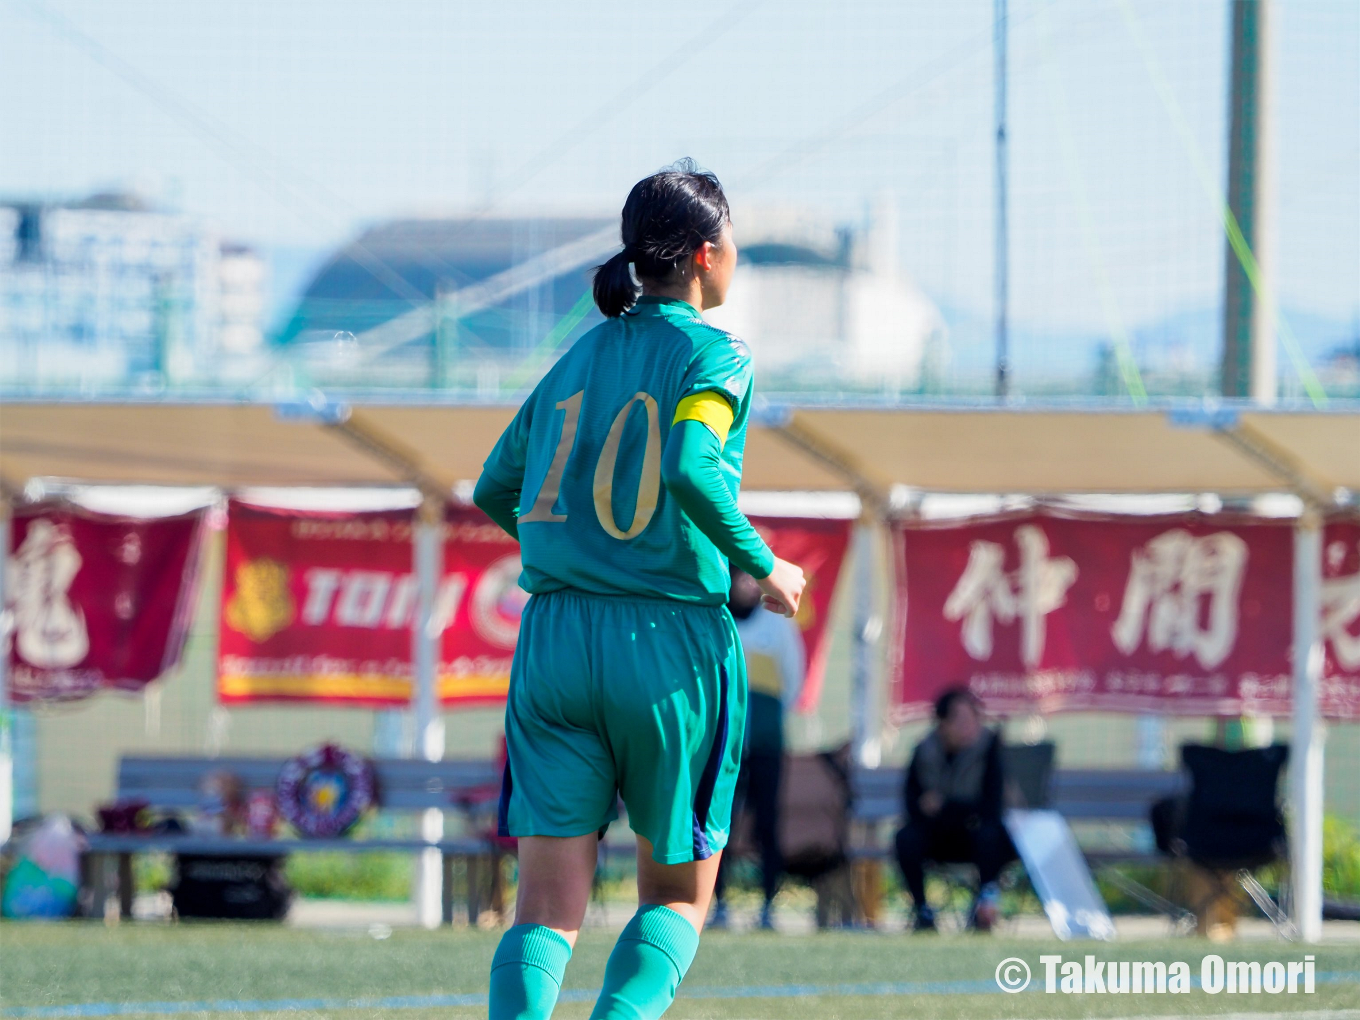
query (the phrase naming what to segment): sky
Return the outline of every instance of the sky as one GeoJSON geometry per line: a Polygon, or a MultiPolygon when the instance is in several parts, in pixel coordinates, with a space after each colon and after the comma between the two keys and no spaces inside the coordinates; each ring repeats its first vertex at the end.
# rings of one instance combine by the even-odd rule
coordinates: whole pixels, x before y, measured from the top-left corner
{"type": "MultiPolygon", "coordinates": [[[[981,318],[991,313],[994,215],[992,0],[585,2],[464,3],[459,0],[231,0],[0,0],[0,196],[75,197],[96,188],[131,187],[210,222],[225,236],[298,257],[331,249],[373,221],[413,213],[563,211],[616,212],[634,180],[684,154],[719,173],[736,207],[807,206],[852,223],[885,196],[898,206],[902,265],[936,302],[981,318]]],[[[1225,253],[1218,204],[1226,172],[1227,0],[1011,0],[1009,99],[1012,318],[1034,329],[1109,332],[1218,306],[1225,253]]],[[[1280,287],[1284,308],[1341,323],[1360,322],[1360,4],[1352,0],[1278,0],[1280,287]]]]}

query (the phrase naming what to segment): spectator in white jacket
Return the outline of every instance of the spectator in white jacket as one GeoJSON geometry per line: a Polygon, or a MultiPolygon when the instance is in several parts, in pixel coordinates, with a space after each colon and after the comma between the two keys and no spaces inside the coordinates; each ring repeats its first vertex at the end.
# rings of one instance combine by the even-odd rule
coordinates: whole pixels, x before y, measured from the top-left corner
{"type": "MultiPolygon", "coordinates": [[[[762,591],[751,576],[733,567],[729,604],[745,654],[749,690],[744,751],[733,814],[734,821],[743,808],[753,815],[753,832],[760,856],[764,901],[760,922],[762,928],[772,928],[772,906],[783,870],[778,840],[779,822],[779,793],[784,747],[784,718],[786,709],[796,701],[804,681],[805,657],[803,641],[796,622],[779,614],[759,611],[762,591]]],[[[712,923],[721,926],[727,923],[726,890],[727,864],[724,857],[715,888],[715,911],[712,923]]]]}

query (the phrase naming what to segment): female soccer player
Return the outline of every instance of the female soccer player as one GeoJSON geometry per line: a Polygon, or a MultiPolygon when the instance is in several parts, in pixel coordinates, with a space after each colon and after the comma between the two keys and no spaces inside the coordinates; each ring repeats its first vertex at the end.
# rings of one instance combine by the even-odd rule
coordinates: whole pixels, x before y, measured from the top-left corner
{"type": "Polygon", "coordinates": [[[608,320],[582,337],[537,386],[493,449],[474,493],[475,503],[521,543],[523,585],[530,593],[512,669],[506,719],[508,758],[500,804],[501,833],[519,837],[518,923],[503,936],[492,962],[490,1020],[549,1018],[589,899],[601,836],[621,795],[638,842],[639,910],[623,931],[609,959],[593,1018],[656,1018],[668,1007],[696,951],[728,829],[741,749],[747,691],[743,653],[728,609],[729,560],[760,580],[767,608],[793,616],[805,585],[801,568],[776,558],[736,506],[753,387],[751,357],[742,341],[705,323],[699,313],[724,301],[736,262],[728,205],[717,178],[685,160],[636,184],[621,213],[624,248],[596,271],[593,298],[608,320]]]}

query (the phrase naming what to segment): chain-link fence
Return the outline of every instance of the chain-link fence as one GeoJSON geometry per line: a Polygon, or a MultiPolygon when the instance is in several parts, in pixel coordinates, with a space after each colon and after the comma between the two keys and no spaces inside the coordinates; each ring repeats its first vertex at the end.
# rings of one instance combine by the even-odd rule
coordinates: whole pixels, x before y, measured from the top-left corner
{"type": "MultiPolygon", "coordinates": [[[[689,5],[690,27],[678,33],[664,9],[617,11],[601,3],[565,16],[549,4],[521,18],[415,1],[382,25],[361,5],[338,4],[309,19],[300,53],[293,17],[260,4],[252,34],[204,32],[189,8],[168,17],[150,4],[34,6],[10,20],[0,74],[13,76],[4,134],[44,140],[0,171],[0,389],[26,393],[235,393],[270,399],[320,389],[402,389],[430,395],[512,400],[599,318],[588,299],[589,269],[617,247],[616,212],[631,183],[676,156],[693,155],[726,182],[744,258],[729,306],[714,317],[751,341],[766,391],[934,396],[991,393],[997,350],[998,195],[996,30],[992,0],[948,4],[700,3],[689,5]],[[694,60],[726,71],[700,119],[679,84],[694,60]],[[618,68],[612,81],[584,68],[618,68]]],[[[1014,393],[1130,399],[1217,391],[1222,339],[1230,38],[1229,3],[1166,4],[1144,0],[1010,0],[1005,81],[1007,338],[1014,393]]],[[[1278,182],[1279,389],[1284,397],[1360,395],[1360,198],[1360,16],[1350,3],[1279,0],[1271,32],[1278,182]]]]}

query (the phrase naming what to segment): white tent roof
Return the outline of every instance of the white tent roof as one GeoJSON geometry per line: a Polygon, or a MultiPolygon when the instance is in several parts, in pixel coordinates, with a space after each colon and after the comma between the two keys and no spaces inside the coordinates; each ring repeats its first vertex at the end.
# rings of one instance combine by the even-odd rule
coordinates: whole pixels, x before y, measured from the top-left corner
{"type": "MultiPolygon", "coordinates": [[[[856,491],[884,497],[894,485],[935,492],[1084,493],[1199,492],[1242,494],[1308,489],[1330,500],[1338,488],[1360,492],[1360,405],[1350,404],[1323,411],[1182,407],[1130,410],[1090,407],[902,406],[768,406],[756,415],[748,440],[744,487],[750,490],[856,491]]],[[[471,404],[364,404],[270,405],[247,403],[9,401],[0,411],[0,478],[13,489],[38,476],[97,482],[222,486],[365,486],[415,482],[447,493],[457,482],[476,479],[484,458],[515,411],[511,406],[471,404]]]]}

